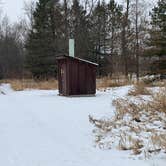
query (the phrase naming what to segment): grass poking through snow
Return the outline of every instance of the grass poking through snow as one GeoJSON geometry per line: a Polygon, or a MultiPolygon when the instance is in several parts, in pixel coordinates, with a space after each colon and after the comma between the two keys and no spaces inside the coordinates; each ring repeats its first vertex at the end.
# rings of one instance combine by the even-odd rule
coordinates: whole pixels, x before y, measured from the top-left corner
{"type": "Polygon", "coordinates": [[[146,86],[143,82],[141,82],[136,84],[135,84],[133,89],[130,90],[128,94],[128,95],[132,96],[143,95],[151,95],[150,89],[149,91],[146,86]]]}
{"type": "MultiPolygon", "coordinates": [[[[103,149],[109,149],[116,148],[122,150],[127,150],[131,151],[131,154],[138,155],[144,157],[148,157],[152,155],[160,152],[166,153],[166,94],[166,88],[162,88],[159,92],[156,92],[146,98],[136,98],[132,96],[125,97],[127,98],[116,99],[113,103],[116,109],[115,113],[113,117],[109,119],[96,119],[90,115],[89,120],[95,127],[94,131],[96,145],[103,149]]],[[[139,94],[141,93],[136,93],[139,94]]]]}

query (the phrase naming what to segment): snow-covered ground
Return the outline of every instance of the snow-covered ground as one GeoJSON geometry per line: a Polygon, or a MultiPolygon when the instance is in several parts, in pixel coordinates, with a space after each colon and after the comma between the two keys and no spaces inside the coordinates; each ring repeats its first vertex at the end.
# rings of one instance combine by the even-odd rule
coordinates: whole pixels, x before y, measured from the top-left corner
{"type": "Polygon", "coordinates": [[[129,87],[124,87],[111,89],[106,91],[98,91],[96,97],[60,97],[57,90],[53,91],[27,90],[18,92],[12,91],[8,85],[2,85],[0,88],[6,95],[0,93],[0,166],[111,166],[164,166],[166,162],[166,157],[157,156],[148,160],[142,160],[131,158],[129,152],[125,151],[111,150],[104,150],[94,147],[93,136],[92,132],[93,127],[89,122],[88,115],[94,115],[95,117],[112,116],[114,109],[112,105],[112,100],[117,97],[121,97],[128,93],[129,87]]]}

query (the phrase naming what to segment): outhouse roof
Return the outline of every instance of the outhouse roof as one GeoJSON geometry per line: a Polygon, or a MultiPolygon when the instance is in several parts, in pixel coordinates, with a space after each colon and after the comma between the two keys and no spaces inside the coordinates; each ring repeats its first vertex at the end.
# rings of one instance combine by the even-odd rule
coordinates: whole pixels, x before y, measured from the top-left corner
{"type": "Polygon", "coordinates": [[[56,58],[58,60],[68,58],[74,60],[78,60],[78,61],[87,63],[93,65],[98,66],[98,64],[96,63],[90,62],[92,61],[85,60],[77,57],[73,57],[66,55],[61,55],[56,58]]]}

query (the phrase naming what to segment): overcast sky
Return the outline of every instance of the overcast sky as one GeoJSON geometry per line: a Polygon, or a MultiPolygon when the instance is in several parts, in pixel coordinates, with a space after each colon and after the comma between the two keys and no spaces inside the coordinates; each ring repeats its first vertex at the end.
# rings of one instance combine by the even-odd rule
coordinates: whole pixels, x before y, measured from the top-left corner
{"type": "MultiPolygon", "coordinates": [[[[24,5],[24,1],[32,1],[30,0],[0,0],[2,1],[1,5],[3,10],[3,13],[8,15],[10,20],[11,21],[13,22],[18,20],[19,18],[20,17],[24,15],[24,11],[23,9],[24,5]]],[[[35,1],[37,0],[33,0],[35,1]]]]}
{"type": "Polygon", "coordinates": [[[3,11],[3,13],[8,15],[11,21],[15,21],[19,18],[17,17],[22,14],[23,2],[23,0],[2,0],[2,6],[1,4],[3,11]]]}
{"type": "MultiPolygon", "coordinates": [[[[8,15],[8,16],[10,20],[11,21],[13,22],[18,20],[20,16],[21,18],[24,14],[24,10],[23,9],[24,5],[24,1],[32,1],[30,0],[0,0],[1,1],[2,1],[1,5],[3,10],[3,13],[8,15]]],[[[145,1],[150,1],[150,2],[154,1],[158,1],[156,0],[147,0],[145,1]]],[[[119,1],[123,1],[121,0],[116,0],[119,1]]],[[[36,1],[38,0],[33,0],[36,1]]]]}

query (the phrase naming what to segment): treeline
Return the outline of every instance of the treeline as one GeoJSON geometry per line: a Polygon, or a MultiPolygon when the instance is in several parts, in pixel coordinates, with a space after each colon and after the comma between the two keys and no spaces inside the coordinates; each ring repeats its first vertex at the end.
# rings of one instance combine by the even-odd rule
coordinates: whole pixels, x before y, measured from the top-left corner
{"type": "Polygon", "coordinates": [[[12,25],[10,23],[7,16],[5,16],[1,19],[0,26],[0,79],[5,78],[16,77],[20,77],[23,73],[25,58],[24,53],[25,55],[24,45],[25,29],[24,22],[21,21],[12,25]]]}
{"type": "Polygon", "coordinates": [[[0,37],[0,78],[21,77],[33,77],[39,79],[52,77],[56,77],[57,72],[56,61],[56,56],[63,54],[68,54],[68,42],[69,38],[75,38],[75,56],[92,61],[99,64],[98,71],[98,76],[120,74],[126,75],[127,78],[129,74],[136,74],[137,78],[141,75],[150,73],[165,72],[166,66],[165,62],[166,50],[166,0],[159,0],[156,6],[149,12],[147,9],[147,5],[144,1],[136,0],[127,0],[122,3],[124,4],[119,4],[114,0],[105,1],[95,0],[84,0],[80,2],[79,0],[64,0],[61,2],[58,0],[40,0],[36,3],[33,2],[25,5],[25,11],[28,21],[23,20],[11,26],[6,17],[1,20],[0,37]]]}

